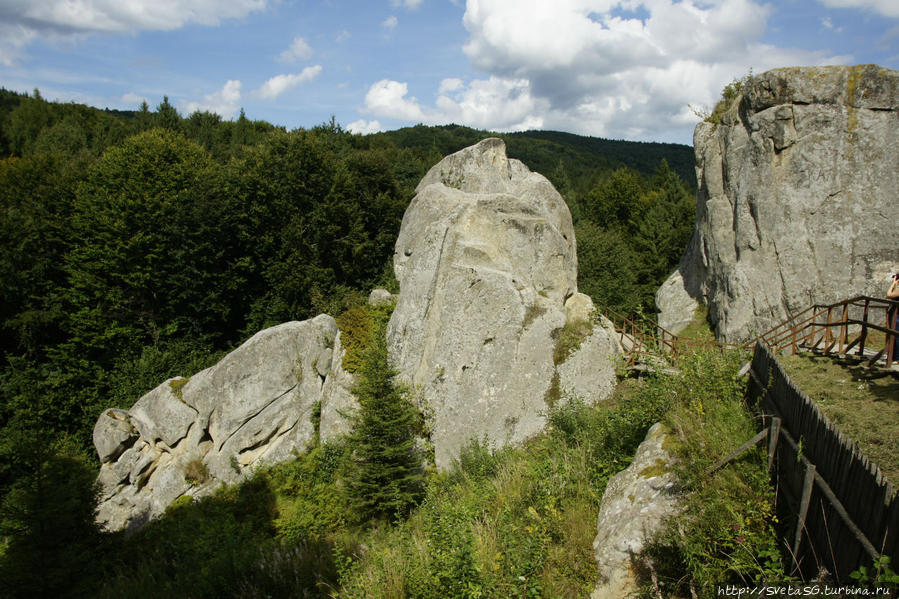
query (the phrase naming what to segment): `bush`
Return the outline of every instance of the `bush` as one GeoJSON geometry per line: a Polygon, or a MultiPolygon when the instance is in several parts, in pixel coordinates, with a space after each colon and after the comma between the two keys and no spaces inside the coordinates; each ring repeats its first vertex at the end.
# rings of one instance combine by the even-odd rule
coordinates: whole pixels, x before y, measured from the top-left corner
{"type": "Polygon", "coordinates": [[[735,375],[746,355],[735,351],[708,350],[696,353],[679,361],[679,373],[666,379],[670,391],[678,400],[666,420],[678,440],[669,447],[678,459],[675,469],[680,483],[686,491],[683,511],[646,551],[655,561],[662,592],[667,595],[689,596],[691,592],[713,597],[719,585],[734,584],[743,586],[784,579],[775,529],[774,499],[763,450],[757,448],[709,477],[709,467],[756,433],[756,426],[744,403],[744,382],[735,375]]]}
{"type": "Polygon", "coordinates": [[[201,459],[197,458],[190,461],[185,467],[184,477],[187,482],[194,486],[197,486],[202,484],[209,480],[210,473],[207,466],[203,463],[201,459]]]}

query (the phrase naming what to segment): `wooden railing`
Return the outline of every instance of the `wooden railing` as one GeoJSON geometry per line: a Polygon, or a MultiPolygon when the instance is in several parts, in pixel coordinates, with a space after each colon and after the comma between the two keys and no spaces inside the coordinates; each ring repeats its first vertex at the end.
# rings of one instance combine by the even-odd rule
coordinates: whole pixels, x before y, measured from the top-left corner
{"type": "Polygon", "coordinates": [[[899,301],[863,296],[857,296],[829,305],[814,305],[760,335],[750,343],[754,345],[756,341],[762,342],[777,354],[788,349],[794,354],[801,349],[820,350],[826,354],[835,353],[846,355],[855,349],[856,355],[866,359],[869,367],[885,356],[885,365],[889,368],[899,357],[894,354],[894,340],[899,334],[899,324],[896,319],[899,311],[899,301]],[[867,353],[866,348],[870,350],[869,333],[873,330],[884,334],[884,344],[867,353]]]}
{"type": "Polygon", "coordinates": [[[865,296],[857,296],[829,305],[814,305],[802,311],[744,344],[726,344],[711,340],[685,339],[668,331],[643,314],[624,316],[610,309],[604,310],[604,315],[613,323],[625,352],[626,368],[633,368],[638,360],[647,356],[663,358],[667,355],[708,347],[753,349],[759,341],[777,354],[787,350],[794,354],[801,350],[819,350],[826,354],[835,353],[846,356],[853,350],[871,366],[883,357],[887,368],[899,360],[899,355],[894,354],[894,341],[899,335],[899,301],[865,296]],[[883,332],[884,340],[882,346],[878,343],[873,350],[869,337],[871,331],[883,332]]]}
{"type": "Polygon", "coordinates": [[[613,324],[625,353],[625,369],[633,369],[638,361],[647,357],[651,356],[663,359],[672,355],[700,348],[732,348],[743,347],[737,345],[720,343],[713,339],[704,340],[679,337],[662,327],[655,321],[642,314],[633,314],[629,316],[624,316],[610,309],[606,309],[602,312],[613,324]]]}

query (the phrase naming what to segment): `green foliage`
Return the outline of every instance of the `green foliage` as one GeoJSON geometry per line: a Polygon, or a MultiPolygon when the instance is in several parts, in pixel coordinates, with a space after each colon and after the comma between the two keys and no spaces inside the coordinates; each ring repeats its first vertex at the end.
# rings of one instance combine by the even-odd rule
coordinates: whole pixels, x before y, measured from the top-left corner
{"type": "Polygon", "coordinates": [[[341,333],[341,344],[345,351],[342,363],[343,368],[349,372],[354,373],[361,369],[371,348],[376,342],[376,336],[382,333],[393,311],[394,306],[389,305],[371,306],[366,304],[351,308],[338,316],[336,320],[341,333]]]}
{"type": "Polygon", "coordinates": [[[735,78],[723,88],[720,98],[712,110],[708,114],[696,113],[700,116],[707,122],[717,125],[721,123],[723,115],[730,109],[736,99],[740,97],[744,89],[752,75],[751,69],[748,74],[741,78],[735,78]]]}
{"type": "Polygon", "coordinates": [[[268,474],[279,496],[279,515],[275,522],[279,537],[291,542],[300,542],[304,540],[331,540],[336,532],[346,527],[348,505],[338,483],[338,474],[349,455],[348,445],[330,442],[319,446],[300,456],[295,460],[272,468],[268,474]]]}
{"type": "Polygon", "coordinates": [[[667,407],[664,399],[647,393],[619,397],[617,410],[590,408],[573,398],[550,411],[551,432],[532,441],[527,447],[493,451],[485,441],[473,441],[463,449],[452,471],[430,478],[424,502],[407,520],[390,529],[375,530],[364,539],[368,552],[348,563],[341,577],[343,597],[585,597],[596,583],[592,549],[596,515],[607,479],[625,466],[650,425],[661,417],[667,407]]]}
{"type": "Polygon", "coordinates": [[[620,169],[598,184],[584,201],[582,217],[575,230],[578,243],[579,288],[593,298],[596,304],[627,315],[636,311],[652,312],[655,291],[677,264],[691,235],[695,216],[695,202],[690,191],[663,160],[658,166],[652,178],[645,182],[636,172],[620,169]]]}
{"type": "Polygon", "coordinates": [[[200,459],[193,459],[185,465],[184,477],[187,482],[194,486],[197,486],[202,484],[209,480],[209,470],[205,463],[200,459]]]}
{"type": "Polygon", "coordinates": [[[679,440],[671,448],[679,458],[675,468],[680,483],[686,491],[683,511],[666,532],[648,551],[655,562],[662,592],[666,594],[688,596],[692,590],[700,596],[714,596],[716,587],[724,584],[750,585],[773,580],[785,580],[775,530],[774,495],[770,486],[764,451],[757,449],[711,476],[706,473],[713,464],[756,433],[755,425],[743,402],[744,382],[735,375],[746,356],[737,351],[708,350],[690,356],[678,362],[679,374],[666,378],[666,392],[674,400],[676,407],[668,416],[667,423],[679,440]]]}
{"type": "Polygon", "coordinates": [[[899,590],[899,575],[891,568],[891,557],[883,555],[872,562],[872,572],[865,566],[861,566],[857,571],[850,573],[850,577],[860,585],[869,587],[873,586],[894,591],[899,590]]]}
{"type": "Polygon", "coordinates": [[[389,363],[384,328],[383,324],[375,328],[362,358],[353,392],[360,404],[348,439],[353,451],[344,471],[348,501],[354,516],[362,523],[374,519],[395,519],[405,516],[422,496],[424,477],[423,454],[415,440],[424,433],[424,424],[422,416],[411,399],[409,391],[394,380],[396,372],[389,363]]]}
{"type": "Polygon", "coordinates": [[[565,362],[569,356],[579,348],[581,344],[593,331],[593,323],[588,320],[576,320],[567,322],[562,329],[555,331],[555,341],[553,355],[553,363],[557,366],[565,362]]]}
{"type": "MultiPolygon", "coordinates": [[[[390,260],[404,209],[422,175],[440,158],[488,134],[462,127],[417,127],[375,136],[352,136],[334,122],[293,132],[242,115],[232,122],[202,111],[183,118],[168,100],[132,111],[106,111],[0,90],[0,435],[0,494],[8,506],[44,505],[5,519],[11,535],[3,560],[16,558],[15,585],[35,578],[42,559],[59,563],[33,593],[71,595],[276,596],[326,595],[338,576],[332,550],[349,557],[357,550],[345,513],[349,495],[378,483],[355,474],[340,482],[348,450],[319,447],[292,478],[271,471],[242,487],[202,501],[185,501],[130,541],[73,526],[69,552],[50,538],[35,541],[38,527],[10,522],[90,521],[67,497],[92,507],[84,482],[93,480],[91,457],[68,462],[76,452],[34,454],[29,438],[58,449],[58,439],[90,453],[92,427],[101,409],[126,407],[164,380],[202,370],[259,328],[324,312],[340,313],[348,366],[365,377],[368,349],[382,342],[388,308],[356,310],[374,285],[396,290],[390,260]],[[72,471],[67,492],[34,480],[51,481],[63,467],[72,471]],[[84,564],[109,564],[103,578],[84,564]]],[[[554,180],[577,218],[581,285],[600,304],[626,310],[649,306],[653,277],[664,276],[691,221],[679,177],[693,177],[690,147],[608,141],[550,132],[505,135],[510,154],[554,180]],[[639,190],[637,199],[612,190],[639,190]],[[647,228],[634,221],[637,215],[653,225],[647,228]]],[[[530,499],[474,537],[474,545],[442,546],[449,564],[438,587],[473,595],[484,579],[483,593],[526,592],[577,596],[590,573],[574,557],[589,555],[587,503],[548,509],[542,495],[531,495],[525,476],[542,476],[558,466],[548,463],[503,474],[530,499]],[[538,563],[569,571],[562,584],[538,574],[538,563]],[[473,570],[479,574],[456,584],[454,575],[473,570]],[[498,559],[486,547],[503,547],[508,556],[498,559]],[[502,576],[487,574],[499,563],[502,576]],[[529,526],[532,539],[518,534],[529,526]]],[[[385,493],[383,518],[406,512],[422,492],[420,457],[406,439],[422,430],[421,418],[385,376],[384,362],[376,362],[378,373],[361,384],[383,425],[405,431],[400,450],[389,456],[390,436],[372,432],[370,447],[354,445],[354,467],[368,462],[403,483],[385,493]],[[377,460],[395,457],[408,478],[377,460]],[[403,416],[378,411],[399,406],[403,416]]],[[[486,452],[463,458],[465,477],[500,477],[505,457],[490,465],[486,452]]],[[[465,510],[483,509],[462,504],[457,520],[427,524],[434,530],[460,531],[465,510]]],[[[560,461],[576,471],[574,453],[560,461]]],[[[363,513],[373,505],[353,500],[363,513]]]]}
{"type": "MultiPolygon", "coordinates": [[[[17,461],[13,464],[18,471],[13,484],[0,505],[0,536],[8,540],[8,544],[0,555],[0,576],[6,596],[18,598],[67,597],[83,597],[89,577],[98,574],[98,564],[84,561],[85,556],[96,553],[102,541],[94,521],[98,490],[95,483],[95,473],[81,454],[69,443],[54,442],[38,430],[20,430],[3,438],[4,445],[14,443],[17,461]]],[[[3,453],[9,455],[8,445],[3,453]]]]}

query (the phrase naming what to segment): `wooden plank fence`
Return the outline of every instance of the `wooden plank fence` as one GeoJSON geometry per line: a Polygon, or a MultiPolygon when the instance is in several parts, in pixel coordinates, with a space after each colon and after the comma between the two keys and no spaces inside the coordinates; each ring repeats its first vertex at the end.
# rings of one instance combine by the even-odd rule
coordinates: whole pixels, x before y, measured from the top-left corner
{"type": "MultiPolygon", "coordinates": [[[[894,563],[899,563],[899,499],[877,466],[863,455],[855,443],[840,432],[805,394],[792,383],[767,346],[757,342],[751,365],[747,399],[763,413],[767,429],[750,442],[756,443],[768,438],[769,461],[776,484],[777,509],[782,524],[787,525],[795,572],[807,580],[813,579],[822,566],[840,583],[852,583],[848,574],[882,554],[891,556],[894,563]]],[[[721,468],[736,453],[715,466],[721,468]]]]}

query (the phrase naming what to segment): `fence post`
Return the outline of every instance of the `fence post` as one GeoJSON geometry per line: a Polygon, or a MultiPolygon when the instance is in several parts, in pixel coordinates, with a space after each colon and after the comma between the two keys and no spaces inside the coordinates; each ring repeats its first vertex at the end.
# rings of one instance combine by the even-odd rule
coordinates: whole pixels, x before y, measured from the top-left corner
{"type": "Polygon", "coordinates": [[[772,470],[777,448],[777,446],[780,434],[781,424],[782,420],[778,417],[773,417],[770,424],[770,431],[768,437],[768,472],[772,470]]]}
{"type": "Polygon", "coordinates": [[[806,520],[815,478],[816,466],[810,462],[806,462],[806,467],[803,485],[800,505],[793,547],[793,559],[798,569],[798,553],[806,520]]]}
{"type": "Polygon", "coordinates": [[[862,322],[863,321],[861,334],[860,339],[860,345],[858,353],[859,356],[864,356],[864,351],[867,334],[867,324],[869,312],[870,299],[867,296],[865,299],[862,322]]]}
{"type": "MultiPolygon", "coordinates": [[[[894,355],[895,343],[895,335],[888,333],[886,335],[887,344],[886,348],[886,367],[889,368],[897,356],[894,355]]],[[[899,327],[899,306],[893,312],[892,316],[890,316],[890,309],[887,307],[887,320],[889,328],[895,330],[899,327]]]]}
{"type": "Polygon", "coordinates": [[[849,302],[847,301],[844,305],[841,330],[840,339],[840,347],[839,354],[844,354],[844,349],[848,341],[848,330],[849,308],[849,302]]]}

